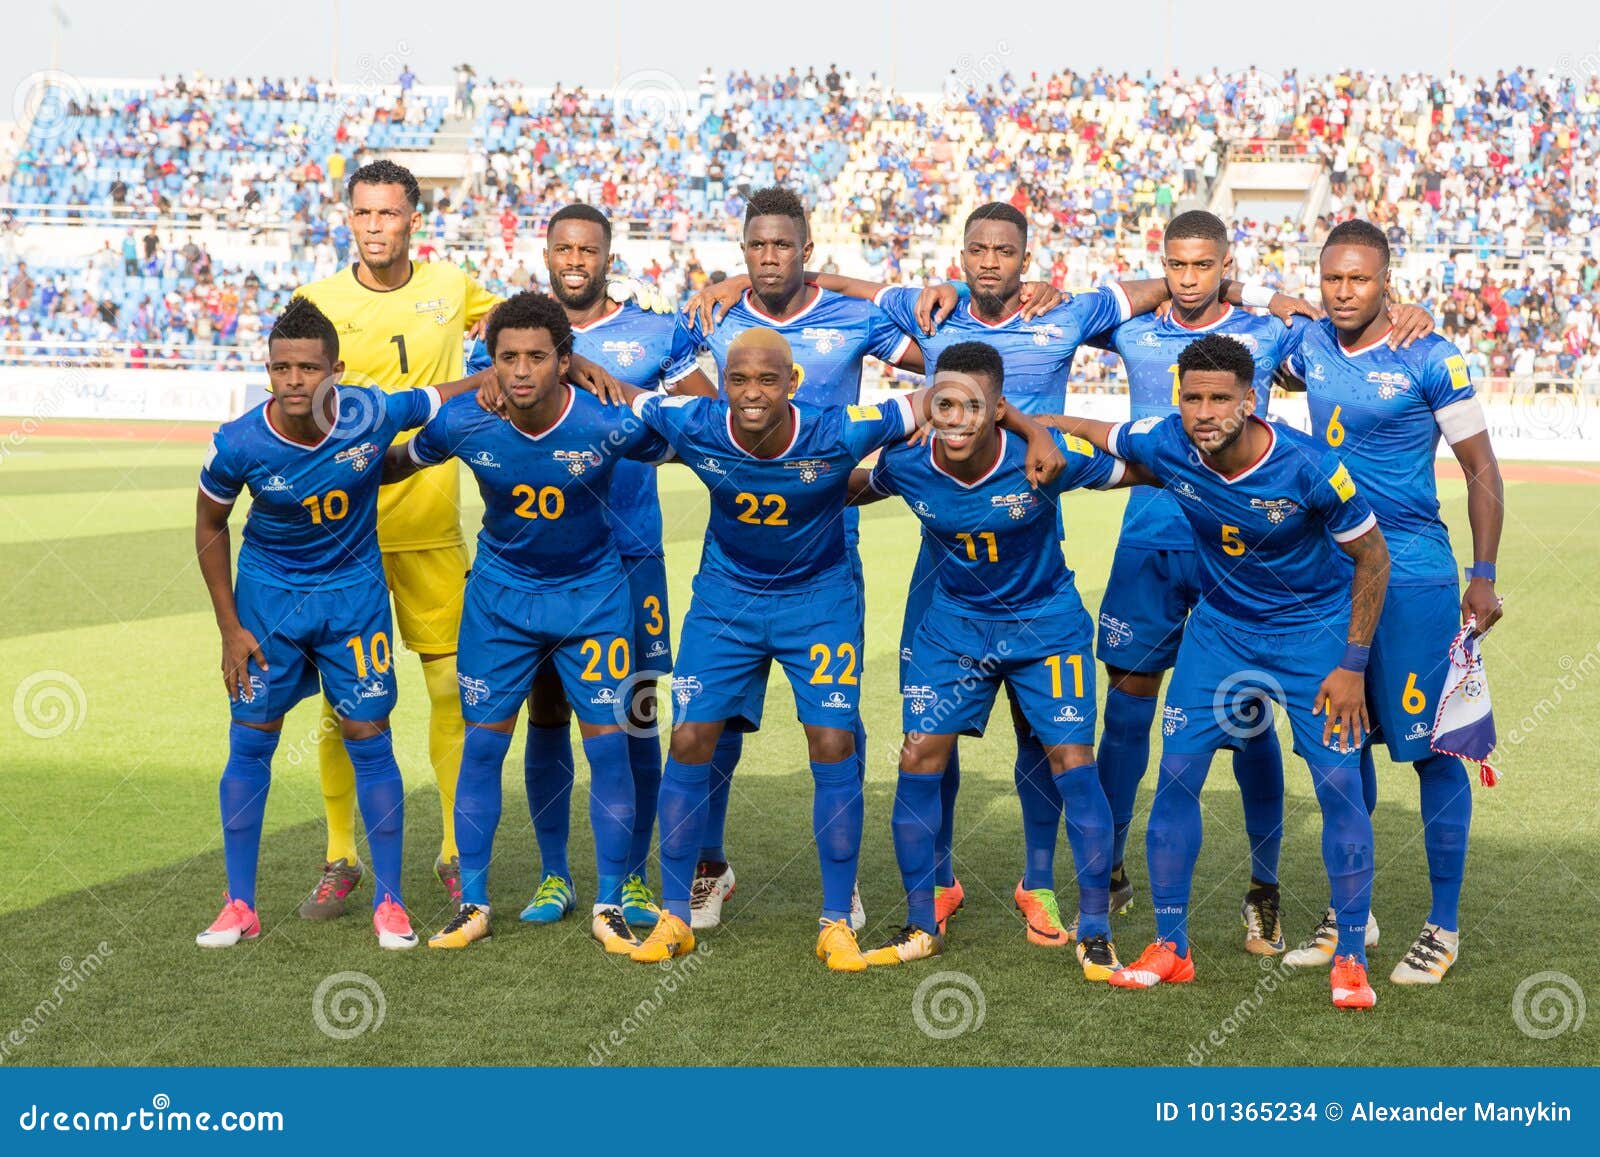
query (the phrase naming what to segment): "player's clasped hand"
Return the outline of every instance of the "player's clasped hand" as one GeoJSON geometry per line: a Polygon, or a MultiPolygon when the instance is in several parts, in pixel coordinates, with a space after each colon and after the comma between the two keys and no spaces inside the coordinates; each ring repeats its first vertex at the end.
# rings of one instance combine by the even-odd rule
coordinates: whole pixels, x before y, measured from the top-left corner
{"type": "Polygon", "coordinates": [[[1364,674],[1340,667],[1333,670],[1323,681],[1317,692],[1313,714],[1325,714],[1322,742],[1326,747],[1336,733],[1339,738],[1338,750],[1342,753],[1360,749],[1369,726],[1365,697],[1364,674]]]}
{"type": "Polygon", "coordinates": [[[221,666],[225,687],[230,700],[252,702],[254,693],[250,681],[248,666],[252,657],[263,671],[268,669],[267,660],[255,636],[246,628],[240,626],[223,633],[223,649],[221,666]]]}

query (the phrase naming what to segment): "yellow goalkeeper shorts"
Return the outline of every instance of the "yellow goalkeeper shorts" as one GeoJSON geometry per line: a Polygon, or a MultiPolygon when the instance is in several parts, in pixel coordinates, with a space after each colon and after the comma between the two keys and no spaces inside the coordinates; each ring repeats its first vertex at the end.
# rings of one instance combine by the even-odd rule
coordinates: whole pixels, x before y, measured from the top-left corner
{"type": "Polygon", "coordinates": [[[465,578],[469,564],[466,546],[457,545],[431,549],[385,552],[383,558],[389,586],[394,598],[396,623],[401,640],[409,650],[423,654],[455,653],[463,604],[465,578]]]}

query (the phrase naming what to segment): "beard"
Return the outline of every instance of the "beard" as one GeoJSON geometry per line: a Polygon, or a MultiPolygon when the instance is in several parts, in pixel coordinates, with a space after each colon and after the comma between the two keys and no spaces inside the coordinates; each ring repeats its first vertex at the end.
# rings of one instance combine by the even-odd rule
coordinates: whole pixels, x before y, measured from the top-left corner
{"type": "Polygon", "coordinates": [[[551,293],[564,307],[575,310],[585,310],[593,306],[605,292],[605,282],[603,278],[589,281],[582,290],[575,292],[567,288],[559,275],[551,278],[551,293]]]}
{"type": "Polygon", "coordinates": [[[999,294],[979,291],[974,289],[971,295],[971,303],[975,312],[988,317],[997,317],[1005,307],[1005,297],[999,294]]]}

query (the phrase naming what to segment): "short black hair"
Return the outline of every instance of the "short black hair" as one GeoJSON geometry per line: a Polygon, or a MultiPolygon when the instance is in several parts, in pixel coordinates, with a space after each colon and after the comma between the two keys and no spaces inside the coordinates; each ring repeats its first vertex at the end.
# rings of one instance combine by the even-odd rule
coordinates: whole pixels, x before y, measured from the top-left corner
{"type": "Polygon", "coordinates": [[[1218,216],[1204,210],[1190,210],[1177,214],[1168,224],[1164,233],[1164,241],[1197,239],[1215,242],[1226,248],[1229,244],[1229,235],[1225,224],[1218,216]]]}
{"type": "Polygon", "coordinates": [[[1004,362],[999,352],[992,346],[983,342],[969,341],[954,344],[945,348],[938,356],[934,369],[935,374],[942,372],[955,372],[973,376],[982,375],[988,377],[993,384],[996,393],[1002,392],[1004,383],[1004,362]]]}
{"type": "Polygon", "coordinates": [[[1351,219],[1336,225],[1329,233],[1324,243],[1323,249],[1336,245],[1355,245],[1373,248],[1380,253],[1383,265],[1387,267],[1390,261],[1390,246],[1387,238],[1382,230],[1370,222],[1358,219],[1351,219]]]}
{"type": "Polygon", "coordinates": [[[1245,345],[1229,335],[1211,333],[1192,342],[1179,353],[1177,363],[1180,380],[1191,371],[1211,371],[1232,373],[1240,385],[1248,388],[1252,387],[1256,368],[1254,360],[1245,345]]]}
{"type": "Polygon", "coordinates": [[[803,201],[794,191],[780,186],[773,186],[753,191],[747,202],[743,224],[747,228],[754,219],[764,216],[783,216],[797,221],[803,239],[809,239],[809,229],[806,209],[803,201]]]}
{"type": "Polygon", "coordinates": [[[321,342],[330,366],[339,360],[339,341],[336,328],[331,320],[313,303],[305,297],[294,297],[279,316],[268,335],[269,351],[271,342],[281,340],[316,340],[321,342]]]}
{"type": "Polygon", "coordinates": [[[963,235],[980,222],[988,220],[1002,221],[1012,224],[1019,230],[1024,244],[1026,244],[1028,233],[1028,225],[1026,217],[1009,202],[994,201],[979,206],[970,213],[963,226],[963,235]]]}
{"type": "Polygon", "coordinates": [[[542,293],[526,291],[512,296],[495,307],[490,315],[485,332],[485,342],[491,356],[495,355],[498,339],[502,331],[509,329],[543,329],[548,332],[558,355],[570,354],[572,350],[572,327],[564,309],[554,298],[542,293]]]}
{"type": "Polygon", "coordinates": [[[547,236],[560,223],[567,220],[591,222],[601,227],[608,248],[612,239],[612,227],[609,218],[592,206],[579,202],[566,205],[555,213],[549,220],[547,227],[547,236]]]}
{"type": "Polygon", "coordinates": [[[416,210],[420,206],[421,194],[419,184],[410,170],[388,159],[380,159],[359,167],[347,179],[347,194],[353,197],[354,188],[359,184],[370,184],[374,185],[397,184],[401,186],[412,209],[416,210]]]}

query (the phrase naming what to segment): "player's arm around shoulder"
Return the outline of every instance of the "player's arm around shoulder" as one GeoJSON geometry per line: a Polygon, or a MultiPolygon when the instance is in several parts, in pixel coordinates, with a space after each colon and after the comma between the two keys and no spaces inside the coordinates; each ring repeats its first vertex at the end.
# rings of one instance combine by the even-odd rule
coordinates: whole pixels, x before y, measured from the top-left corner
{"type": "Polygon", "coordinates": [[[385,486],[407,479],[423,469],[442,463],[456,453],[455,447],[461,436],[460,429],[462,418],[471,418],[475,413],[495,422],[499,419],[479,409],[474,399],[464,399],[459,395],[436,410],[413,439],[391,445],[385,453],[381,481],[385,486]]]}

